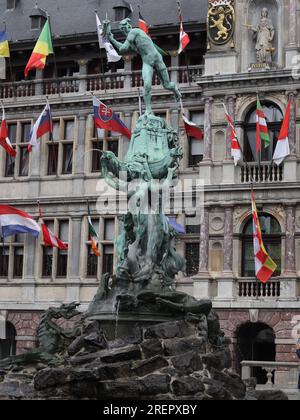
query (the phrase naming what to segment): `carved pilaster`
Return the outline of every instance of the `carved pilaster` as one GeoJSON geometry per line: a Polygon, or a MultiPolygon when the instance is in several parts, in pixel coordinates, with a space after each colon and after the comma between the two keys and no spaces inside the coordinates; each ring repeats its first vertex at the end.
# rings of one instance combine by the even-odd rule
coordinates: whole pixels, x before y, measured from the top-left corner
{"type": "Polygon", "coordinates": [[[208,275],[209,268],[208,264],[209,258],[209,209],[205,208],[204,210],[203,219],[201,226],[200,233],[200,254],[199,261],[200,259],[199,266],[199,274],[204,275],[208,275]]]}
{"type": "Polygon", "coordinates": [[[296,210],[296,206],[286,206],[286,230],[285,253],[285,275],[296,275],[295,252],[295,228],[296,210]]]}
{"type": "Polygon", "coordinates": [[[289,20],[289,46],[297,46],[297,0],[290,0],[289,20]]]}
{"type": "Polygon", "coordinates": [[[207,160],[211,160],[212,158],[212,116],[213,98],[206,98],[205,101],[205,105],[204,126],[204,159],[207,160]]]}
{"type": "Polygon", "coordinates": [[[228,274],[232,274],[233,268],[233,207],[226,207],[225,210],[225,216],[224,239],[224,273],[228,274]]]}
{"type": "Polygon", "coordinates": [[[291,105],[291,116],[290,120],[289,139],[291,155],[295,157],[296,151],[296,125],[297,105],[297,93],[298,92],[295,91],[291,92],[287,92],[288,98],[292,100],[291,105]]]}

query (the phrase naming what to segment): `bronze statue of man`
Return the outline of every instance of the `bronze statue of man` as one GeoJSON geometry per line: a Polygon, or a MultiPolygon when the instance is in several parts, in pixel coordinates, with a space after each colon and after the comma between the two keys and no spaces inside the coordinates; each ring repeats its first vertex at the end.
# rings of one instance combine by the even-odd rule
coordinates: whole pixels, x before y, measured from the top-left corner
{"type": "Polygon", "coordinates": [[[152,112],[151,101],[152,81],[154,72],[156,72],[162,83],[164,88],[173,92],[177,101],[181,100],[181,94],[176,84],[170,81],[169,73],[161,55],[157,50],[153,42],[149,36],[139,28],[132,28],[131,21],[128,17],[120,22],[120,28],[127,38],[124,43],[118,42],[114,37],[111,31],[110,22],[106,20],[103,24],[103,34],[108,37],[111,43],[118,49],[120,54],[124,55],[131,51],[138,53],[142,57],[143,65],[142,75],[144,82],[144,99],[146,107],[146,113],[151,114],[152,112]]]}

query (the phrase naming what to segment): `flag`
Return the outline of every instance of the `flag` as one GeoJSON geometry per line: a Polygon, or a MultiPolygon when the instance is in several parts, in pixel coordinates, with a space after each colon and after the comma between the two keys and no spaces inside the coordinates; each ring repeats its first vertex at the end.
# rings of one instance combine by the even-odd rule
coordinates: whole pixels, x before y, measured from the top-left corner
{"type": "Polygon", "coordinates": [[[234,160],[235,166],[240,162],[238,161],[242,161],[242,153],[241,149],[236,132],[235,128],[234,123],[227,110],[225,104],[223,104],[224,106],[226,117],[228,121],[230,129],[231,152],[231,155],[234,160]]]}
{"type": "Polygon", "coordinates": [[[51,113],[50,105],[47,101],[47,103],[43,111],[37,120],[32,129],[30,135],[30,139],[28,147],[28,151],[31,152],[33,147],[37,146],[38,144],[38,140],[44,135],[48,133],[52,133],[53,131],[53,125],[51,113]]]}
{"type": "Polygon", "coordinates": [[[64,243],[56,236],[51,232],[43,221],[44,220],[40,219],[40,223],[43,235],[44,243],[45,247],[57,248],[61,250],[68,250],[68,245],[64,243]]]}
{"type": "Polygon", "coordinates": [[[29,60],[25,69],[25,77],[27,77],[30,70],[37,68],[38,69],[44,69],[46,64],[46,60],[47,56],[54,53],[53,49],[51,33],[49,21],[47,20],[45,24],[31,56],[29,60]]]}
{"type": "Polygon", "coordinates": [[[38,237],[41,230],[39,225],[34,220],[31,216],[24,212],[20,210],[10,206],[4,205],[0,205],[0,235],[4,238],[15,235],[20,234],[25,234],[27,233],[35,237],[38,237]]]}
{"type": "Polygon", "coordinates": [[[15,157],[16,157],[17,153],[15,149],[13,147],[11,143],[9,138],[8,129],[6,121],[5,112],[4,107],[2,107],[3,111],[2,121],[1,125],[0,138],[0,144],[6,151],[10,156],[15,157]]]}
{"type": "Polygon", "coordinates": [[[129,139],[131,139],[131,133],[124,123],[120,119],[113,111],[95,97],[93,97],[94,119],[95,125],[96,127],[104,130],[117,132],[123,135],[129,139]]]}
{"type": "Polygon", "coordinates": [[[274,154],[273,159],[275,163],[279,166],[283,161],[286,157],[290,155],[290,149],[288,136],[289,134],[290,117],[291,107],[291,99],[288,104],[286,112],[281,128],[279,136],[274,154]]]}
{"type": "Polygon", "coordinates": [[[149,26],[147,22],[146,22],[142,16],[140,10],[139,12],[139,20],[138,25],[139,29],[140,29],[148,35],[149,35],[149,26]]]}
{"type": "Polygon", "coordinates": [[[102,24],[96,12],[96,21],[98,36],[100,49],[105,48],[107,55],[107,59],[109,63],[112,62],[116,62],[120,61],[122,57],[119,55],[113,46],[110,42],[107,37],[103,36],[103,31],[102,24]]]}
{"type": "Polygon", "coordinates": [[[186,234],[186,230],[184,226],[181,225],[176,222],[176,218],[174,217],[169,217],[171,218],[167,218],[169,225],[179,234],[186,234]]]}
{"type": "Polygon", "coordinates": [[[89,240],[90,240],[93,252],[96,257],[100,257],[101,255],[101,254],[98,248],[99,238],[97,233],[92,223],[92,221],[90,215],[90,213],[88,217],[89,229],[89,240]]]}
{"type": "Polygon", "coordinates": [[[258,97],[257,100],[257,104],[256,125],[256,151],[258,154],[261,152],[261,148],[262,140],[264,143],[264,147],[267,148],[270,144],[270,138],[268,129],[265,115],[262,108],[262,107],[258,97]]]}
{"type": "Polygon", "coordinates": [[[184,30],[182,18],[182,15],[180,3],[178,0],[178,7],[180,23],[180,43],[178,51],[178,55],[185,49],[190,42],[190,40],[189,36],[184,30]]]}
{"type": "Polygon", "coordinates": [[[182,116],[184,123],[187,136],[195,138],[197,140],[203,140],[204,135],[202,130],[193,122],[188,120],[185,116],[184,113],[182,116]]]}
{"type": "Polygon", "coordinates": [[[255,200],[254,192],[252,192],[252,205],[253,227],[254,253],[256,277],[263,283],[267,283],[277,269],[277,265],[271,258],[268,254],[264,246],[258,214],[256,205],[255,200]]]}
{"type": "Polygon", "coordinates": [[[10,56],[10,51],[9,46],[8,39],[6,31],[2,31],[1,33],[0,31],[0,57],[9,58],[10,56]]]}

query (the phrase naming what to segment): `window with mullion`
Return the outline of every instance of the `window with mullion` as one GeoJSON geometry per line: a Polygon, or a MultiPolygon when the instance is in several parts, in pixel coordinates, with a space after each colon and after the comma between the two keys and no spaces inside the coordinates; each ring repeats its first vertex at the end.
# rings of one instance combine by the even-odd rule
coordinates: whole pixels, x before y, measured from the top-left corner
{"type": "MultiPolygon", "coordinates": [[[[98,269],[99,259],[93,252],[90,240],[89,228],[88,226],[87,237],[87,277],[94,277],[92,278],[98,277],[98,269]]],[[[92,219],[92,223],[95,230],[98,235],[99,235],[99,229],[100,223],[99,219],[92,219]]]]}
{"type": "Polygon", "coordinates": [[[14,246],[14,258],[13,277],[16,278],[21,278],[23,277],[23,273],[24,255],[24,246],[14,246]]]}
{"type": "Polygon", "coordinates": [[[2,248],[0,252],[0,277],[3,278],[8,278],[9,262],[9,246],[5,246],[1,245],[2,248]]]}
{"type": "MultiPolygon", "coordinates": [[[[68,250],[58,250],[57,261],[57,269],[56,276],[59,277],[67,277],[68,269],[68,250]]],[[[69,222],[67,221],[60,221],[59,224],[59,237],[62,242],[67,244],[69,241],[69,222]]]]}
{"type": "MultiPolygon", "coordinates": [[[[15,158],[9,155],[8,153],[4,152],[6,156],[5,169],[5,177],[13,177],[15,174],[15,158]]],[[[16,149],[17,128],[17,124],[15,122],[14,124],[10,124],[8,125],[8,129],[9,139],[13,147],[16,149]]]]}
{"type": "Polygon", "coordinates": [[[93,121],[93,129],[91,143],[91,147],[93,150],[92,154],[91,171],[92,173],[101,172],[101,164],[100,160],[102,155],[97,150],[106,151],[110,151],[114,153],[119,158],[119,133],[112,132],[101,129],[96,128],[93,121]]]}

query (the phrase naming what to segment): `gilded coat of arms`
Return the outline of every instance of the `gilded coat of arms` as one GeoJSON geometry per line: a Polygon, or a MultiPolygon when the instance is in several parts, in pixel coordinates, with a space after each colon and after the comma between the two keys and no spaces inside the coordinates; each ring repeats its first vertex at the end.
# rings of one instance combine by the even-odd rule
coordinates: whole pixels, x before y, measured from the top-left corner
{"type": "Polygon", "coordinates": [[[219,45],[223,45],[227,43],[233,37],[235,26],[235,12],[233,4],[233,0],[209,0],[209,8],[208,12],[207,21],[208,36],[210,41],[214,44],[219,45]]]}

